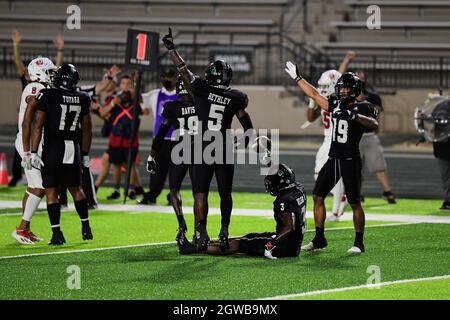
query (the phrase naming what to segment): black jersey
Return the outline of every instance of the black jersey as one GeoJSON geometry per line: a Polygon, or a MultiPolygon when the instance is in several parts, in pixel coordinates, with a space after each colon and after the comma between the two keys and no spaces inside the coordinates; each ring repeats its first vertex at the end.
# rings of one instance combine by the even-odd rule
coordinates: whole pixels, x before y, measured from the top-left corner
{"type": "Polygon", "coordinates": [[[198,133],[199,118],[197,112],[197,108],[194,104],[193,100],[182,100],[178,101],[176,100],[165,102],[162,113],[162,117],[168,120],[169,124],[173,126],[175,130],[179,130],[180,141],[186,134],[190,135],[194,135],[198,133]]]}
{"type": "Polygon", "coordinates": [[[226,130],[230,128],[234,116],[238,111],[247,107],[248,103],[248,98],[246,94],[238,90],[228,88],[226,89],[216,87],[208,85],[205,80],[198,77],[197,76],[191,84],[191,87],[199,119],[202,125],[202,131],[204,134],[207,130],[220,131],[224,134],[226,130]]]}
{"type": "MultiPolygon", "coordinates": [[[[294,233],[289,237],[293,237],[296,239],[301,240],[306,230],[306,195],[304,191],[303,186],[298,182],[296,187],[285,191],[285,192],[277,196],[274,202],[274,217],[276,221],[276,230],[277,234],[284,228],[283,223],[280,216],[286,213],[292,214],[293,223],[294,229],[294,233]]],[[[291,241],[294,239],[290,238],[285,240],[291,241]]]]}
{"type": "MultiPolygon", "coordinates": [[[[360,157],[359,144],[363,133],[367,131],[364,127],[357,123],[357,122],[339,118],[336,114],[337,111],[342,108],[347,108],[346,106],[342,106],[340,101],[333,95],[328,99],[329,103],[329,108],[328,110],[331,114],[333,126],[331,147],[330,148],[329,157],[339,159],[345,159],[358,158],[360,157]]],[[[378,115],[378,109],[371,103],[365,101],[356,103],[352,110],[362,115],[376,119],[378,115]]]]}
{"type": "Polygon", "coordinates": [[[53,141],[67,141],[69,140],[78,142],[81,118],[90,112],[90,98],[85,92],[70,91],[54,88],[50,88],[48,89],[42,89],[37,96],[37,100],[38,110],[42,111],[46,113],[46,118],[44,126],[44,144],[47,145],[53,141]]]}

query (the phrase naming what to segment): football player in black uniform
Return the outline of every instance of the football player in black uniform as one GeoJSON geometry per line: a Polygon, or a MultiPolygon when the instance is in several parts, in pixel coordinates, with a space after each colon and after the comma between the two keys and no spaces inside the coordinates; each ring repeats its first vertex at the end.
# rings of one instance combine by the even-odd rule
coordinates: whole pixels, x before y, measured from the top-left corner
{"type": "MultiPolygon", "coordinates": [[[[194,212],[196,219],[196,237],[199,248],[206,249],[209,238],[206,227],[206,222],[208,211],[208,194],[212,177],[216,176],[220,198],[220,206],[222,218],[219,236],[221,249],[225,250],[229,247],[228,238],[228,230],[232,208],[232,187],[234,171],[234,164],[224,160],[228,159],[233,151],[225,147],[234,145],[226,142],[226,130],[230,128],[234,116],[236,115],[245,131],[254,129],[249,115],[245,110],[248,104],[248,99],[247,95],[238,90],[229,88],[232,77],[232,70],[229,64],[221,59],[210,64],[205,73],[205,79],[195,76],[187,67],[184,61],[175,48],[170,27],[169,32],[163,39],[164,44],[169,51],[170,57],[184,79],[190,86],[200,123],[202,133],[221,132],[223,144],[223,161],[214,159],[213,164],[208,163],[202,156],[202,164],[194,164],[194,212]]],[[[203,150],[216,141],[211,142],[203,140],[203,150]]]]}
{"type": "MultiPolygon", "coordinates": [[[[177,143],[183,144],[183,138],[188,135],[192,136],[198,133],[198,117],[193,99],[189,94],[183,83],[183,78],[178,76],[176,87],[176,92],[180,100],[169,101],[164,104],[162,115],[162,122],[159,130],[152,143],[150,154],[147,160],[147,171],[154,175],[158,169],[158,165],[155,160],[157,153],[160,152],[162,144],[167,133],[173,124],[176,141],[170,141],[171,145],[169,153],[177,143]]],[[[183,151],[189,151],[181,149],[180,157],[180,161],[174,162],[171,155],[171,161],[169,165],[169,177],[170,199],[177,217],[179,227],[176,241],[184,241],[187,228],[183,214],[181,197],[180,193],[181,185],[188,171],[192,182],[193,178],[191,160],[187,164],[183,160],[183,151]]],[[[192,138],[189,143],[193,142],[192,138]]],[[[191,156],[193,155],[191,148],[191,156]]]]}
{"type": "MultiPolygon", "coordinates": [[[[299,255],[304,234],[306,230],[306,205],[307,199],[303,187],[300,183],[295,181],[295,175],[292,169],[284,164],[280,164],[274,174],[267,175],[264,181],[267,192],[276,197],[275,201],[273,202],[274,218],[276,222],[276,232],[252,233],[236,238],[231,238],[229,242],[230,247],[225,251],[221,250],[218,243],[210,242],[205,253],[213,255],[219,255],[239,253],[256,256],[264,256],[270,259],[276,259],[280,257],[295,257],[299,255]]],[[[188,242],[178,242],[179,249],[181,254],[189,254],[199,252],[197,247],[188,242]]]]}
{"type": "Polygon", "coordinates": [[[319,91],[302,78],[296,65],[288,60],[285,70],[296,82],[306,95],[313,99],[319,107],[331,113],[333,126],[332,141],[328,160],[321,170],[315,184],[313,193],[314,205],[314,215],[316,230],[315,236],[311,243],[302,248],[308,251],[325,248],[328,244],[324,234],[324,225],[326,216],[324,199],[339,180],[342,177],[348,200],[352,208],[355,231],[355,238],[354,245],[347,252],[357,254],[365,251],[363,240],[363,235],[365,223],[365,217],[361,202],[361,193],[362,169],[359,145],[363,133],[368,130],[374,130],[378,129],[377,114],[377,108],[369,102],[359,102],[355,99],[361,94],[362,82],[352,73],[345,73],[339,78],[335,87],[335,94],[327,98],[321,95],[319,91]]]}
{"type": "Polygon", "coordinates": [[[65,243],[64,235],[60,229],[60,223],[61,209],[58,198],[58,188],[62,185],[67,186],[74,200],[75,207],[82,224],[82,240],[89,240],[93,239],[88,216],[88,206],[86,197],[81,187],[81,166],[89,167],[89,154],[92,137],[92,127],[90,113],[90,98],[86,93],[77,91],[75,87],[79,79],[79,73],[72,64],[64,64],[58,69],[52,80],[53,88],[41,90],[37,97],[37,111],[35,121],[35,127],[32,135],[31,164],[42,171],[43,186],[46,192],[47,202],[47,208],[51,224],[53,235],[49,245],[60,245],[65,243]],[[41,160],[37,152],[43,129],[44,129],[44,138],[43,151],[41,160]],[[80,146],[78,130],[82,130],[82,143],[80,152],[80,146]]]}

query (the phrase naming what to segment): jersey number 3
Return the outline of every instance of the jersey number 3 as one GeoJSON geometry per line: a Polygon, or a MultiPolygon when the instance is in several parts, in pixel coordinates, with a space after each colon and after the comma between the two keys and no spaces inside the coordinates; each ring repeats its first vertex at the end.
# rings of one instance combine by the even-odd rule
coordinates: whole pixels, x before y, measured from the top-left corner
{"type": "Polygon", "coordinates": [[[66,122],[66,118],[67,112],[72,113],[70,112],[74,112],[76,113],[71,126],[69,130],[71,131],[75,131],[76,127],[81,111],[81,106],[79,105],[70,105],[60,104],[60,105],[62,109],[59,128],[60,132],[65,130],[66,122]]]}
{"type": "Polygon", "coordinates": [[[343,144],[347,142],[348,136],[348,122],[345,120],[339,120],[335,118],[332,118],[334,127],[333,130],[332,140],[343,144]]]}

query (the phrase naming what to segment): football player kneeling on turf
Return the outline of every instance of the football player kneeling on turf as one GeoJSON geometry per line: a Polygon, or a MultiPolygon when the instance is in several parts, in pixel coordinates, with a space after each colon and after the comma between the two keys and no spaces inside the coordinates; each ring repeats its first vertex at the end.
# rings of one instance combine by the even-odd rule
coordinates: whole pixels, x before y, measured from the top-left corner
{"type": "MultiPolygon", "coordinates": [[[[300,183],[295,181],[295,175],[292,169],[284,164],[280,164],[277,171],[273,174],[267,175],[264,181],[267,192],[276,197],[274,204],[274,218],[276,222],[276,232],[254,233],[250,233],[241,237],[229,239],[230,248],[224,252],[220,250],[218,242],[210,242],[205,253],[212,255],[225,255],[237,253],[242,253],[254,256],[263,256],[270,259],[276,259],[280,257],[295,257],[299,255],[304,234],[306,230],[306,197],[303,187],[300,183]]],[[[180,254],[187,254],[198,253],[197,247],[192,244],[188,241],[178,242],[180,254]]]]}

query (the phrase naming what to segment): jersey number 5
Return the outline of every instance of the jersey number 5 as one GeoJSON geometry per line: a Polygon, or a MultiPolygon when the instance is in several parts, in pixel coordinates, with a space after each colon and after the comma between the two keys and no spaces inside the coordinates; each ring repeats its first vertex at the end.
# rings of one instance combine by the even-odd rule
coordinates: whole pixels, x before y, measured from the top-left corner
{"type": "Polygon", "coordinates": [[[209,118],[213,120],[208,120],[208,128],[209,130],[218,131],[221,129],[222,125],[223,114],[224,112],[225,106],[223,106],[215,104],[211,104],[210,112],[209,114],[209,118]]]}
{"type": "Polygon", "coordinates": [[[62,109],[59,128],[60,132],[65,130],[67,112],[74,112],[76,113],[71,126],[70,127],[69,131],[75,131],[76,127],[80,114],[81,110],[81,106],[79,105],[70,105],[60,104],[60,105],[62,109]]]}
{"type": "Polygon", "coordinates": [[[333,122],[333,127],[334,125],[332,139],[333,141],[337,141],[339,143],[346,143],[348,138],[348,122],[345,120],[339,120],[335,118],[332,118],[333,122]]]}

